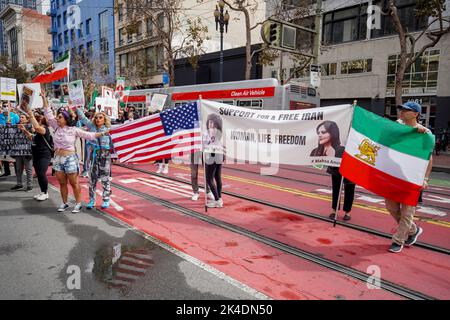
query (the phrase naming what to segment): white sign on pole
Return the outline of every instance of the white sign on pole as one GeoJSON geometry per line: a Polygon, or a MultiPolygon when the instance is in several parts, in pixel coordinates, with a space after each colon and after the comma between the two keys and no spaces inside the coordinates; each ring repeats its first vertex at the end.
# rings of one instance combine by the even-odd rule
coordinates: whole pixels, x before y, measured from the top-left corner
{"type": "Polygon", "coordinates": [[[321,71],[321,66],[317,65],[311,65],[310,68],[310,82],[311,86],[316,87],[314,88],[319,88],[321,83],[320,75],[321,71]]]}
{"type": "Polygon", "coordinates": [[[17,83],[16,79],[8,78],[2,78],[4,77],[0,78],[0,100],[8,101],[12,101],[15,102],[16,100],[17,93],[16,89],[17,83]]]}
{"type": "Polygon", "coordinates": [[[84,107],[85,103],[84,91],[83,84],[82,80],[78,80],[69,83],[69,97],[72,102],[72,106],[77,106],[84,107]]]}
{"type": "Polygon", "coordinates": [[[103,98],[97,97],[95,101],[96,107],[96,112],[105,112],[105,114],[113,120],[117,119],[118,117],[118,107],[119,109],[118,101],[117,99],[113,99],[103,98]]]}
{"type": "Polygon", "coordinates": [[[151,99],[149,111],[152,112],[160,111],[162,110],[164,106],[168,96],[164,94],[154,93],[151,99]]]}
{"type": "Polygon", "coordinates": [[[27,83],[25,84],[18,84],[18,91],[20,99],[19,105],[23,104],[22,103],[22,95],[24,91],[24,88],[26,88],[25,91],[26,95],[25,95],[29,101],[28,102],[28,106],[32,109],[38,109],[43,107],[43,101],[41,97],[40,96],[41,87],[40,83],[27,83]]]}
{"type": "Polygon", "coordinates": [[[102,97],[104,98],[108,98],[113,99],[115,96],[114,89],[109,88],[105,86],[102,86],[102,97]]]}

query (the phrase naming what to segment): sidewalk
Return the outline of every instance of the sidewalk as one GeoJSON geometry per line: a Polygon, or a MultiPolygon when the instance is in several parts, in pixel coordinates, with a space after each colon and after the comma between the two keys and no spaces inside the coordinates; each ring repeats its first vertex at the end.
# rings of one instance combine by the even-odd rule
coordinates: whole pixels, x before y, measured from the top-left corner
{"type": "Polygon", "coordinates": [[[433,154],[433,167],[432,171],[437,172],[443,172],[450,173],[450,152],[448,151],[446,152],[440,152],[439,155],[433,154]]]}

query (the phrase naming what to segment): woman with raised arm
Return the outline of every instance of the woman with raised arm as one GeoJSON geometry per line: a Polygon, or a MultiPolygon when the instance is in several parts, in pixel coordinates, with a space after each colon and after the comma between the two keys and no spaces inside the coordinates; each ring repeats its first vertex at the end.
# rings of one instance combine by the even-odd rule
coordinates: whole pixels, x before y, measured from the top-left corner
{"type": "MultiPolygon", "coordinates": [[[[91,153],[89,157],[91,159],[89,175],[90,182],[89,191],[90,201],[87,206],[87,209],[91,209],[95,206],[96,192],[96,186],[99,178],[103,186],[103,203],[101,207],[104,209],[108,208],[110,199],[111,191],[110,180],[111,182],[111,144],[112,144],[110,136],[104,135],[95,141],[89,141],[90,148],[89,149],[91,153]]],[[[97,112],[94,116],[91,122],[80,108],[77,108],[77,113],[80,120],[83,125],[88,127],[91,132],[98,133],[103,133],[107,132],[111,126],[111,123],[105,112],[97,112]]]]}
{"type": "Polygon", "coordinates": [[[82,138],[88,140],[94,140],[108,134],[108,132],[87,132],[75,127],[71,116],[67,108],[61,108],[57,111],[56,120],[52,112],[45,97],[45,91],[40,92],[44,102],[44,114],[49,124],[54,130],[54,140],[55,156],[53,166],[56,172],[56,176],[60,185],[61,195],[63,202],[58,209],[58,212],[63,212],[68,209],[68,182],[72,187],[76,202],[75,206],[72,213],[77,213],[82,210],[81,199],[81,192],[78,179],[79,173],[79,160],[75,150],[75,146],[76,138],[82,138]]]}

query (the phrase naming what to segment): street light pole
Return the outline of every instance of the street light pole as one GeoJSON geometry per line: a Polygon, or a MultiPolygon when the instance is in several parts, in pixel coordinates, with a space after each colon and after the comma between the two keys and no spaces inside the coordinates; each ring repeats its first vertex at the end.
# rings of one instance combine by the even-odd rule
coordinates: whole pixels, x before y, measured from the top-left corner
{"type": "Polygon", "coordinates": [[[224,62],[223,55],[223,36],[224,30],[226,34],[228,30],[228,25],[230,17],[227,10],[224,15],[224,10],[225,4],[223,0],[219,0],[215,10],[214,13],[215,20],[216,24],[216,32],[219,28],[220,33],[220,70],[219,81],[223,83],[223,66],[224,62]]]}

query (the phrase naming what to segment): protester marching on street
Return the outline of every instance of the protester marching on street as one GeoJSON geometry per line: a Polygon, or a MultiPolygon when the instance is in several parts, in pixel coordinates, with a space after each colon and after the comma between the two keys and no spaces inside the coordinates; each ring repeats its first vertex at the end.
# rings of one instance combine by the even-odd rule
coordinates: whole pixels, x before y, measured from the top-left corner
{"type": "Polygon", "coordinates": [[[103,202],[101,207],[106,210],[109,206],[111,191],[111,156],[112,144],[110,136],[105,134],[110,130],[111,123],[105,112],[96,112],[92,120],[89,120],[81,109],[77,107],[77,113],[82,124],[89,128],[89,132],[100,133],[103,135],[95,141],[88,141],[90,154],[89,156],[90,162],[89,180],[90,178],[89,193],[90,200],[87,206],[87,209],[91,209],[95,206],[96,192],[96,186],[99,179],[103,187],[103,202]]]}
{"type": "MultiPolygon", "coordinates": [[[[22,178],[24,169],[26,173],[26,186],[25,191],[27,192],[32,191],[32,181],[33,177],[32,174],[32,170],[33,162],[32,155],[27,155],[25,156],[16,156],[12,157],[16,160],[15,168],[16,172],[16,185],[10,189],[13,190],[20,190],[24,188],[22,178]]],[[[28,131],[25,127],[25,125],[29,124],[30,120],[28,115],[22,114],[20,116],[20,121],[18,127],[25,135],[29,140],[33,140],[33,136],[31,132],[28,131]]]]}
{"type": "MultiPolygon", "coordinates": [[[[421,227],[417,226],[413,220],[416,208],[416,206],[407,205],[385,198],[386,208],[399,225],[397,231],[392,238],[392,243],[389,249],[390,252],[396,253],[401,252],[404,246],[412,246],[417,240],[420,235],[423,231],[421,227]]],[[[417,120],[421,113],[421,105],[411,101],[397,107],[399,111],[400,115],[398,122],[404,125],[416,128],[419,133],[431,134],[431,131],[425,127],[419,124],[417,120]]],[[[423,189],[427,189],[432,167],[432,156],[431,156],[427,167],[423,184],[423,189]]]]}
{"type": "MultiPolygon", "coordinates": [[[[4,102],[2,106],[2,112],[0,115],[0,126],[3,125],[10,124],[15,125],[19,123],[20,119],[18,115],[12,111],[11,104],[9,101],[8,102],[4,102]]],[[[2,161],[3,172],[0,177],[4,177],[9,176],[11,175],[11,171],[9,161],[3,160],[2,161]]]]}
{"type": "Polygon", "coordinates": [[[209,114],[206,120],[206,132],[203,136],[203,142],[205,157],[205,169],[206,181],[214,197],[214,200],[208,201],[206,206],[210,208],[223,208],[223,201],[221,197],[222,187],[222,181],[221,174],[222,164],[224,160],[224,151],[222,143],[221,145],[222,131],[222,120],[218,114],[209,114]]]}
{"type": "Polygon", "coordinates": [[[50,133],[46,118],[41,114],[38,113],[34,114],[30,109],[28,113],[34,131],[32,148],[33,164],[37,177],[40,189],[40,193],[34,196],[34,199],[38,201],[44,201],[49,198],[48,191],[48,185],[47,172],[54,152],[53,139],[50,133]]]}
{"type": "MultiPolygon", "coordinates": [[[[202,162],[202,151],[199,151],[191,153],[190,157],[191,161],[190,163],[191,177],[191,182],[193,193],[191,200],[196,201],[199,199],[199,190],[198,175],[200,162],[202,162]]],[[[207,195],[210,200],[215,200],[213,195],[207,183],[205,187],[205,188],[207,195]]]]}
{"type": "Polygon", "coordinates": [[[55,156],[53,166],[56,172],[56,176],[60,185],[60,190],[63,203],[58,207],[58,212],[64,212],[69,208],[68,201],[68,183],[70,184],[74,192],[76,203],[72,213],[77,213],[82,210],[81,197],[81,192],[78,179],[79,171],[79,160],[75,150],[75,143],[77,138],[82,138],[88,140],[94,140],[106,135],[109,132],[86,132],[76,127],[72,117],[67,108],[60,108],[57,112],[56,120],[52,112],[45,97],[45,91],[40,92],[44,102],[44,114],[50,126],[55,130],[54,135],[55,156]]]}

